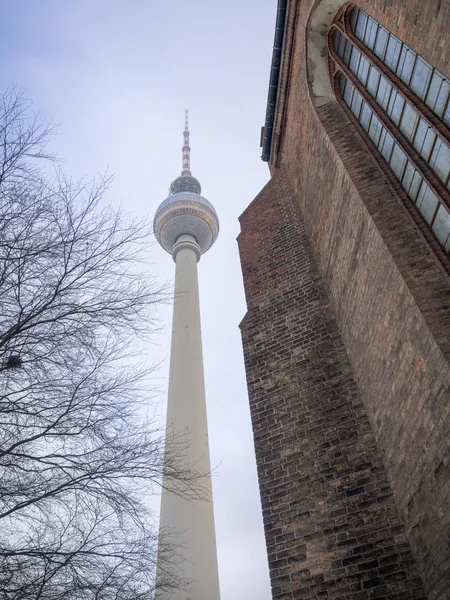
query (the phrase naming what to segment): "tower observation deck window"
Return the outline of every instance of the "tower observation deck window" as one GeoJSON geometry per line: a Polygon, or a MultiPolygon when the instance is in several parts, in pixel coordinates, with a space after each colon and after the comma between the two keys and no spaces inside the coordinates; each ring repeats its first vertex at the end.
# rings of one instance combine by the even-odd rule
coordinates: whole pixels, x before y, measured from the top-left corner
{"type": "Polygon", "coordinates": [[[450,249],[450,80],[366,13],[355,7],[347,6],[337,16],[329,31],[330,71],[336,96],[361,134],[370,140],[369,145],[395,178],[397,192],[412,204],[426,226],[423,231],[433,233],[427,236],[433,247],[435,239],[448,256],[450,249]]]}

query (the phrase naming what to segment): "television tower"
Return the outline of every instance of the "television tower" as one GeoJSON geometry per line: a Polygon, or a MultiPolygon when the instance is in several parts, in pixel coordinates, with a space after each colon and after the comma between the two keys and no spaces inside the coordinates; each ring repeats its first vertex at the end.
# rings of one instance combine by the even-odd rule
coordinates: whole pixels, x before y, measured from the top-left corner
{"type": "MultiPolygon", "coordinates": [[[[177,577],[184,582],[182,589],[156,589],[156,600],[220,600],[208,435],[203,365],[197,267],[200,258],[213,244],[217,238],[219,230],[218,218],[214,208],[201,194],[200,182],[191,175],[188,117],[186,109],[184,136],[182,174],[171,183],[169,196],[157,209],[154,220],[154,233],[159,243],[167,252],[171,253],[176,265],[166,430],[165,467],[167,467],[173,439],[179,437],[184,447],[186,463],[200,473],[201,499],[187,499],[171,490],[170,473],[165,469],[161,501],[160,532],[169,536],[171,542],[176,546],[180,559],[173,568],[177,577]]],[[[157,569],[157,586],[164,578],[165,567],[159,551],[157,569]]]]}

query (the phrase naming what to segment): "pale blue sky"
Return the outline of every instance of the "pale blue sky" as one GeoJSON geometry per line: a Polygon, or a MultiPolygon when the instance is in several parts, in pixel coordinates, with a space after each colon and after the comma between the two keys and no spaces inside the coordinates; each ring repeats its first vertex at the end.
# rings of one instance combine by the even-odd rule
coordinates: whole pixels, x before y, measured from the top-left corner
{"type": "MultiPolygon", "coordinates": [[[[170,182],[180,173],[184,109],[189,107],[193,173],[201,182],[204,195],[216,206],[222,228],[217,242],[199,264],[205,366],[212,463],[219,466],[213,479],[222,600],[269,600],[270,594],[262,522],[239,329],[238,325],[246,311],[236,239],[239,230],[238,217],[270,177],[266,164],[260,161],[260,128],[264,122],[277,0],[229,0],[225,2],[160,0],[5,0],[1,2],[0,87],[3,91],[12,83],[24,88],[38,111],[60,124],[53,145],[64,160],[64,169],[75,177],[94,175],[108,168],[117,176],[108,198],[114,203],[122,202],[132,213],[152,215],[166,195],[170,182]]],[[[159,311],[166,326],[149,352],[158,360],[167,358],[169,350],[171,310],[166,306],[159,311]]],[[[149,249],[157,276],[164,280],[174,277],[172,258],[156,245],[149,249]]],[[[167,383],[168,359],[159,373],[165,387],[167,383]]],[[[159,410],[164,411],[164,393],[159,410]]]]}

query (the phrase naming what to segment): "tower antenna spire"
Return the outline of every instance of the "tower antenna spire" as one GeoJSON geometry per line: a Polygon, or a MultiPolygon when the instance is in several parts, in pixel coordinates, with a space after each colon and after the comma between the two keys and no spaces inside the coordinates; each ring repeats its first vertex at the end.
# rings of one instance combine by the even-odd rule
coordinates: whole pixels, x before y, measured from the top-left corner
{"type": "Polygon", "coordinates": [[[178,558],[173,566],[172,577],[183,585],[184,594],[173,589],[166,592],[167,568],[165,550],[158,549],[155,600],[220,600],[220,596],[209,450],[200,317],[197,264],[201,256],[214,244],[219,232],[218,216],[212,204],[201,195],[201,186],[190,170],[188,110],[185,119],[182,174],[171,183],[170,194],[157,209],[154,220],[155,237],[163,248],[171,254],[176,264],[166,428],[165,467],[171,464],[172,448],[171,441],[181,435],[185,444],[183,459],[201,474],[202,499],[190,498],[176,492],[170,467],[164,468],[161,499],[160,526],[167,543],[176,545],[178,558]]]}
{"type": "Polygon", "coordinates": [[[191,176],[190,163],[190,152],[189,137],[190,135],[188,121],[189,110],[187,108],[185,111],[185,126],[183,134],[184,138],[183,153],[183,165],[182,176],[191,176]]]}

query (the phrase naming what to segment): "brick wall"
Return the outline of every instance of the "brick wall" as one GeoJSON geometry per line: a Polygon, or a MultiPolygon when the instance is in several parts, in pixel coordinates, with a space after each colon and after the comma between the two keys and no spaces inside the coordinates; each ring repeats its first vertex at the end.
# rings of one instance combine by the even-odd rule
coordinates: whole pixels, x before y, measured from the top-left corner
{"type": "MultiPolygon", "coordinates": [[[[305,231],[324,281],[369,419],[378,444],[399,511],[430,600],[446,598],[450,568],[449,544],[450,510],[449,451],[450,317],[450,286],[448,278],[437,263],[410,216],[398,200],[391,186],[366,146],[335,102],[315,111],[310,101],[306,76],[305,27],[313,4],[311,0],[290,3],[290,10],[296,12],[296,24],[281,142],[281,165],[291,185],[303,219],[305,231]]],[[[450,7],[449,1],[362,0],[357,3],[448,75],[450,37],[444,18],[450,7]]],[[[243,230],[251,224],[243,220],[243,230]]],[[[244,277],[252,281],[248,272],[244,277]]]]}
{"type": "Polygon", "coordinates": [[[324,598],[366,600],[378,598],[404,600],[424,598],[423,590],[393,498],[379,451],[346,354],[320,274],[314,263],[294,196],[283,173],[279,171],[241,217],[240,249],[248,309],[241,326],[273,596],[277,599],[324,598]]]}

